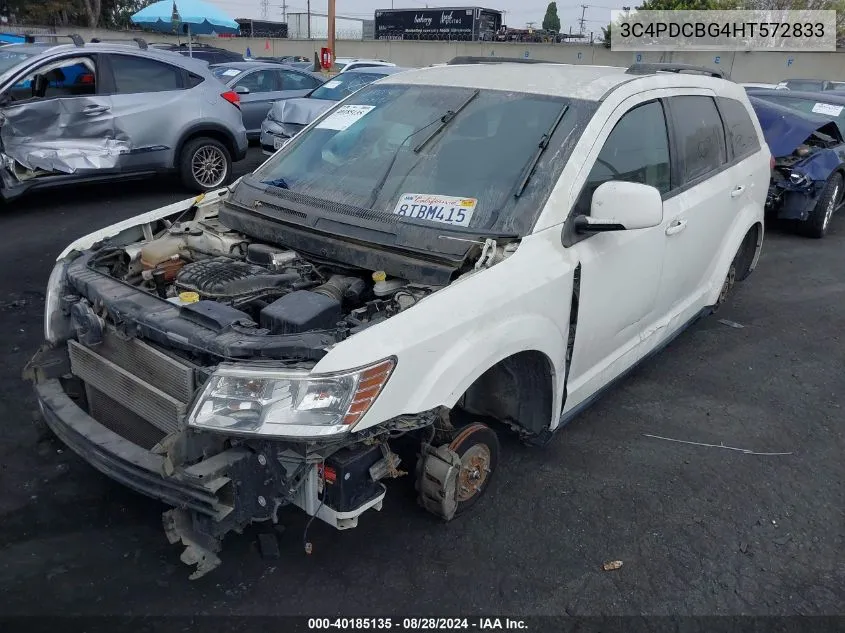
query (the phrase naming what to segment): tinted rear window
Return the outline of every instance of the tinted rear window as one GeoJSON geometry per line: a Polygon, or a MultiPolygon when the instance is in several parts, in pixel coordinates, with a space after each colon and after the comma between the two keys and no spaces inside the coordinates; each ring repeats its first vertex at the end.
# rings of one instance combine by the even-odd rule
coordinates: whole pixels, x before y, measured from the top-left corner
{"type": "Polygon", "coordinates": [[[760,149],[759,139],[751,118],[745,106],[737,100],[726,98],[719,98],[718,102],[723,119],[728,142],[734,158],[738,158],[752,154],[760,149]]]}
{"type": "Polygon", "coordinates": [[[670,97],[674,124],[677,134],[683,183],[689,183],[719,169],[727,160],[725,133],[721,118],[712,97],[696,96],[670,97]]]}
{"type": "Polygon", "coordinates": [[[169,64],[150,59],[128,55],[121,55],[117,54],[110,57],[117,92],[123,94],[178,90],[182,88],[182,69],[169,64]]]}

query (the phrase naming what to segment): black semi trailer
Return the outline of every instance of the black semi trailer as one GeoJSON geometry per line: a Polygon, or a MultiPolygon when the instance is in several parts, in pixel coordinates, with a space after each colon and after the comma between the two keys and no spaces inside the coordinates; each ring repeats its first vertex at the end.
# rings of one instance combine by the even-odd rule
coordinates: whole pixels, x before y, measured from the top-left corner
{"type": "Polygon", "coordinates": [[[502,12],[478,7],[451,7],[431,9],[384,9],[375,11],[375,40],[409,40],[492,41],[502,25],[502,12]]]}

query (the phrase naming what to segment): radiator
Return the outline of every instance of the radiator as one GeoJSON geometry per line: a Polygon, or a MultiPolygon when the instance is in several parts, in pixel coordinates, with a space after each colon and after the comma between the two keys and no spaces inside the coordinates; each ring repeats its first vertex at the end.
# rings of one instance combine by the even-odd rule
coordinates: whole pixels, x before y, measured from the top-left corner
{"type": "Polygon", "coordinates": [[[103,343],[91,348],[72,340],[68,344],[72,373],[86,384],[90,414],[103,424],[127,439],[139,445],[149,444],[156,436],[156,429],[161,436],[177,431],[180,427],[196,388],[196,367],[170,356],[137,339],[125,339],[109,329],[105,334],[103,343]]]}

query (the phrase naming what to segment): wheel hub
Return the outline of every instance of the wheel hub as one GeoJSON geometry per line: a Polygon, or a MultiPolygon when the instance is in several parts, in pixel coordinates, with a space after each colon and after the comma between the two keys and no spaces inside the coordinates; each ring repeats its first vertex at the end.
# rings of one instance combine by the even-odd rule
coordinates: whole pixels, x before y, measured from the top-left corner
{"type": "Polygon", "coordinates": [[[459,502],[465,501],[479,493],[487,479],[490,472],[491,455],[490,450],[487,446],[479,444],[468,449],[461,459],[461,467],[457,483],[457,497],[459,502]]]}

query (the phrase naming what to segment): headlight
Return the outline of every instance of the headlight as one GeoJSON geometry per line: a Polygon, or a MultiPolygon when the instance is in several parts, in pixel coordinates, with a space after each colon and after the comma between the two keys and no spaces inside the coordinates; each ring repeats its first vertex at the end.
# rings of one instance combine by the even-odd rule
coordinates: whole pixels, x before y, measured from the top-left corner
{"type": "Polygon", "coordinates": [[[790,175],[790,182],[794,185],[799,185],[803,184],[808,181],[807,177],[799,172],[793,171],[790,175]]]}
{"type": "Polygon", "coordinates": [[[70,332],[69,320],[61,311],[61,300],[64,290],[64,285],[67,262],[63,260],[57,263],[51,272],[46,289],[44,315],[44,339],[53,346],[69,338],[70,332]]]}
{"type": "Polygon", "coordinates": [[[384,387],[395,366],[395,359],[388,359],[366,367],[334,374],[315,375],[304,371],[284,371],[260,368],[250,369],[229,365],[219,367],[210,378],[188,417],[188,424],[193,427],[214,431],[266,436],[306,438],[315,438],[347,433],[363,417],[384,387]]]}

